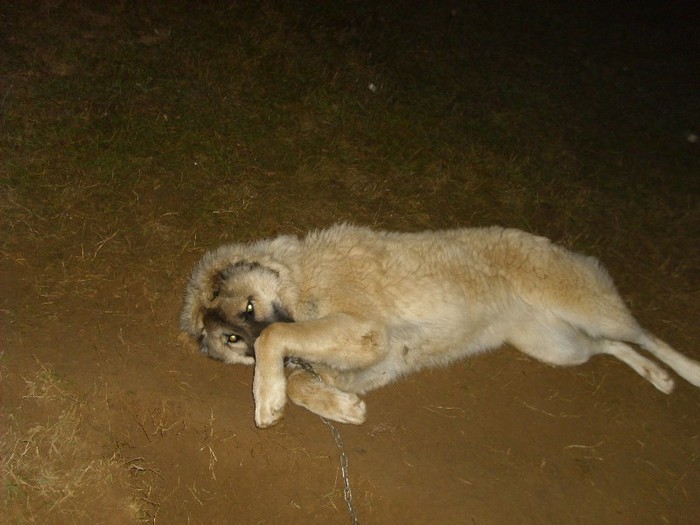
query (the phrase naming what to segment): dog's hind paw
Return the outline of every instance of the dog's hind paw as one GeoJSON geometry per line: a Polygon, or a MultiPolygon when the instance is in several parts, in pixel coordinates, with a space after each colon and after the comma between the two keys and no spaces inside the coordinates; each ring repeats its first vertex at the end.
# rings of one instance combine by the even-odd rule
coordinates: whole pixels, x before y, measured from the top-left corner
{"type": "Polygon", "coordinates": [[[674,381],[668,373],[664,370],[659,371],[655,370],[649,370],[646,377],[658,390],[666,394],[670,394],[674,389],[675,385],[674,381]]]}

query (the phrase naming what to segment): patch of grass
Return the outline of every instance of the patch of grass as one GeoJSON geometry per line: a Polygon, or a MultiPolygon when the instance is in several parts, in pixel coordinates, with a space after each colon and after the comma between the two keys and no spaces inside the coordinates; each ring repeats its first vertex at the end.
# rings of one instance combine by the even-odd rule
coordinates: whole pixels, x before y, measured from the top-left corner
{"type": "Polygon", "coordinates": [[[4,432],[0,437],[0,477],[3,481],[2,493],[4,518],[9,523],[37,523],[86,521],[91,516],[104,518],[105,508],[129,522],[137,518],[137,510],[132,502],[125,468],[116,455],[108,457],[96,455],[89,444],[94,442],[94,437],[86,425],[85,417],[91,417],[89,407],[47,365],[39,364],[40,371],[25,379],[26,388],[23,405],[12,412],[2,414],[4,432]]]}

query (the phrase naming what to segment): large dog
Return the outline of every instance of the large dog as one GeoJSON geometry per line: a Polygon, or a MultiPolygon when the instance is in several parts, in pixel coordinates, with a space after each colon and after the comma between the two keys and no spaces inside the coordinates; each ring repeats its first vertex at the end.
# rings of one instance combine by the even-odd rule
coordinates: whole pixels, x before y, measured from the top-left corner
{"type": "Polygon", "coordinates": [[[227,245],[206,253],[189,278],[180,327],[198,340],[202,353],[225,362],[255,365],[253,388],[256,426],[267,427],[280,420],[287,398],[317,414],[339,422],[359,424],[365,420],[365,403],[357,396],[419,369],[443,365],[463,357],[510,343],[528,355],[551,365],[579,365],[595,354],[610,354],[621,360],[663,392],[669,394],[675,385],[667,371],[626,344],[632,343],[651,353],[695,386],[700,386],[700,363],[684,356],[639,326],[622,301],[609,275],[594,258],[572,253],[542,238],[517,230],[494,227],[418,233],[390,233],[341,224],[300,238],[287,235],[250,244],[227,245]],[[293,370],[286,379],[285,365],[293,370]]]}

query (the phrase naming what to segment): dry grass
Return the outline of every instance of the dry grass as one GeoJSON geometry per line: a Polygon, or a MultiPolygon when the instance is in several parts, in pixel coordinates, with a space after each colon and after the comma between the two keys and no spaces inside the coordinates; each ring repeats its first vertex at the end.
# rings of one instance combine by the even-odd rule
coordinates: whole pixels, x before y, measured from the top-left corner
{"type": "MultiPolygon", "coordinates": [[[[124,520],[133,521],[139,514],[138,506],[131,492],[125,467],[117,454],[106,456],[95,453],[96,436],[86,423],[86,418],[94,417],[95,399],[79,399],[69,386],[45,365],[39,364],[39,371],[24,380],[26,387],[22,404],[13,411],[2,415],[4,432],[0,437],[0,466],[3,483],[3,497],[6,523],[47,523],[105,521],[105,510],[113,513],[114,523],[124,520]]],[[[102,436],[106,446],[107,436],[102,436]]]]}

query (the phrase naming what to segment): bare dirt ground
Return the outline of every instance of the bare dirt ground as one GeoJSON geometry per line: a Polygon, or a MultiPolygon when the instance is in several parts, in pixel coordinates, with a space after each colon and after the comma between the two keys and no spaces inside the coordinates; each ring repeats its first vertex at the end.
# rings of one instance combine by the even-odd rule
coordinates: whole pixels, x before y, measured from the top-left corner
{"type": "MultiPolygon", "coordinates": [[[[0,459],[2,523],[349,523],[337,444],[320,418],[290,405],[281,424],[263,431],[253,426],[252,368],[225,366],[198,355],[195,345],[180,336],[177,323],[185,282],[192,266],[208,247],[348,221],[402,231],[499,223],[529,230],[603,259],[640,322],[687,355],[700,359],[700,168],[697,34],[680,3],[626,5],[614,11],[591,2],[580,8],[545,2],[408,3],[400,8],[375,2],[339,2],[325,8],[309,3],[68,2],[44,0],[0,5],[0,459]]],[[[700,391],[679,379],[675,393],[666,397],[615,359],[601,358],[573,369],[553,369],[508,349],[421,374],[367,395],[369,418],[363,427],[338,425],[348,457],[352,500],[361,524],[697,523],[700,515],[700,391]]]]}

